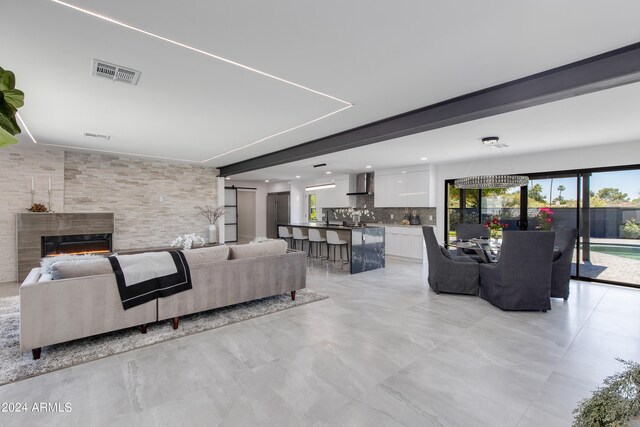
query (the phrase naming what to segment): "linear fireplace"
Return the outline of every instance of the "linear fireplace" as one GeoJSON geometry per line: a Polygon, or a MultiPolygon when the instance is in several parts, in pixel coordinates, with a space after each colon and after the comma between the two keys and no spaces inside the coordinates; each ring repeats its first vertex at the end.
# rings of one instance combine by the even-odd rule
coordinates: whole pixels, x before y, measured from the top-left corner
{"type": "Polygon", "coordinates": [[[105,233],[103,234],[91,234],[75,235],[53,236],[41,236],[41,257],[67,254],[107,253],[112,251],[112,233],[105,233]]]}
{"type": "Polygon", "coordinates": [[[32,269],[40,265],[41,258],[50,252],[54,254],[69,252],[84,252],[96,250],[105,251],[112,251],[112,238],[115,228],[114,214],[98,212],[76,213],[33,213],[16,213],[17,249],[17,281],[22,281],[32,269]],[[48,240],[45,248],[43,237],[53,237],[53,243],[48,240]]]}

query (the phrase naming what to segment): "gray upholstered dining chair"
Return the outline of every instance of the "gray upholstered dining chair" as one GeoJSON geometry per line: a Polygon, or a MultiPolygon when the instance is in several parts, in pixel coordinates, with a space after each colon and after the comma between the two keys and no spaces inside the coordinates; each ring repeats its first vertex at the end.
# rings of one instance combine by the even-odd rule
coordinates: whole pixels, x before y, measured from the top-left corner
{"type": "Polygon", "coordinates": [[[469,240],[475,238],[489,238],[489,229],[485,228],[483,224],[456,224],[456,238],[459,240],[469,240]]]}
{"type": "Polygon", "coordinates": [[[498,307],[505,310],[538,310],[545,311],[551,308],[550,303],[552,260],[555,235],[553,231],[524,231],[504,233],[499,261],[492,264],[479,264],[480,270],[481,297],[498,307]]]}
{"type": "Polygon", "coordinates": [[[574,260],[573,255],[576,244],[577,232],[576,228],[569,228],[561,227],[554,229],[555,235],[555,244],[559,253],[558,257],[554,251],[554,259],[552,265],[551,288],[551,297],[567,300],[569,296],[569,288],[571,273],[571,265],[574,260]]]}
{"type": "Polygon", "coordinates": [[[478,295],[479,289],[479,264],[470,258],[463,256],[455,256],[450,254],[450,252],[438,244],[435,234],[432,226],[423,226],[422,228],[427,251],[428,265],[428,282],[430,287],[437,293],[443,292],[448,293],[454,293],[478,295]]]}
{"type": "MultiPolygon", "coordinates": [[[[468,240],[476,238],[489,238],[489,229],[485,228],[483,224],[456,224],[456,240],[468,240]]],[[[457,248],[457,255],[464,255],[470,257],[478,262],[482,262],[481,258],[474,250],[465,248],[457,248]]]]}

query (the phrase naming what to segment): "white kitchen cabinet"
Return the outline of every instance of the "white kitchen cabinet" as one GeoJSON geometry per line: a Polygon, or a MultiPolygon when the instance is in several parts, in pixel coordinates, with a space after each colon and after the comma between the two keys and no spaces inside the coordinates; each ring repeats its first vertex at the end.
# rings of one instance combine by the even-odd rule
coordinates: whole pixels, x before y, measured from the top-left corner
{"type": "Polygon", "coordinates": [[[421,227],[401,227],[385,226],[385,254],[391,256],[396,256],[416,260],[423,261],[425,252],[421,227]]]}
{"type": "Polygon", "coordinates": [[[417,178],[419,183],[418,188],[418,196],[416,202],[416,207],[431,207],[429,190],[430,186],[430,175],[429,171],[420,171],[417,178]]]}
{"type": "Polygon", "coordinates": [[[374,207],[388,207],[386,200],[386,187],[387,175],[382,175],[374,174],[374,207]]]}
{"type": "Polygon", "coordinates": [[[405,173],[392,173],[383,171],[375,173],[375,182],[374,203],[375,207],[395,207],[397,208],[430,207],[429,188],[429,170],[423,171],[408,171],[405,173]]]}

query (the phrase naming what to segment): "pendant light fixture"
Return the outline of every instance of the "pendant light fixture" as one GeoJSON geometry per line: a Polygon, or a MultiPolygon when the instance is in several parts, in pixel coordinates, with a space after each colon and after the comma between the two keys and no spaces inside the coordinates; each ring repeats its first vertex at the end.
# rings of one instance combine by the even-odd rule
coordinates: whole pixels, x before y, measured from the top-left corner
{"type": "MultiPolygon", "coordinates": [[[[529,180],[528,176],[520,175],[496,174],[484,175],[472,176],[456,179],[454,182],[455,187],[461,189],[474,189],[497,188],[508,188],[524,186],[528,184],[529,180]]],[[[497,149],[501,149],[508,146],[505,144],[501,144],[497,136],[482,138],[482,144],[487,147],[497,149]]]]}

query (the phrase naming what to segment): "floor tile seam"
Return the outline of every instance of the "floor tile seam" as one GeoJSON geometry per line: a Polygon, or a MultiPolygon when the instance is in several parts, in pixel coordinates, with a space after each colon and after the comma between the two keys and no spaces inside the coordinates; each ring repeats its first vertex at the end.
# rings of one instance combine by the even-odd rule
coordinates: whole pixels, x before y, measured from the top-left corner
{"type": "Polygon", "coordinates": [[[524,412],[522,416],[516,425],[516,427],[521,424],[524,419],[526,414],[535,402],[540,394],[542,389],[549,381],[555,370],[561,361],[562,361],[574,342],[577,337],[583,329],[590,318],[602,301],[604,297],[609,291],[609,289],[607,289],[600,298],[589,314],[585,319],[580,326],[578,330],[574,335],[570,342],[565,348],[561,355],[556,362],[554,367],[550,371],[550,372],[545,381],[541,386],[536,395],[536,398],[532,400],[530,404],[524,412]]]}

